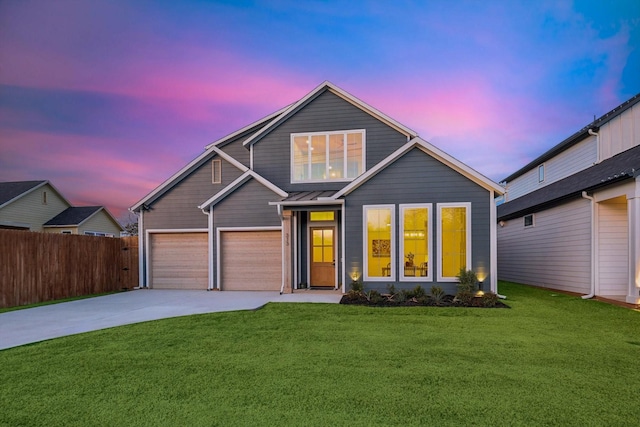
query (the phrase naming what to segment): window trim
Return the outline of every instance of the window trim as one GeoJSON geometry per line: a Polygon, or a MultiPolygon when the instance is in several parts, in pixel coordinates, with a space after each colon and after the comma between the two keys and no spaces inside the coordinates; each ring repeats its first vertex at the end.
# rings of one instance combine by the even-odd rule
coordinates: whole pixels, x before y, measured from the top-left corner
{"type": "Polygon", "coordinates": [[[524,228],[530,228],[535,226],[535,219],[534,214],[528,214],[524,216],[523,217],[523,222],[524,228]],[[531,224],[527,225],[527,217],[531,217],[531,224]]]}
{"type": "Polygon", "coordinates": [[[222,183],[222,179],[221,160],[219,159],[213,159],[212,162],[212,183],[215,184],[220,184],[222,183]]]}
{"type": "Polygon", "coordinates": [[[442,249],[442,209],[447,208],[462,207],[466,208],[466,269],[472,269],[472,229],[471,227],[472,223],[471,218],[472,214],[470,202],[457,202],[453,203],[437,203],[437,250],[438,254],[437,261],[437,282],[456,282],[458,281],[457,277],[443,276],[442,272],[443,268],[442,249]]]}
{"type": "MultiPolygon", "coordinates": [[[[350,129],[346,130],[329,131],[315,132],[303,132],[290,134],[290,180],[291,184],[306,183],[347,182],[351,182],[366,171],[366,129],[350,129]],[[328,139],[330,135],[342,134],[346,137],[347,133],[360,133],[362,136],[362,169],[359,175],[348,179],[347,174],[348,163],[347,144],[344,144],[343,159],[343,178],[335,179],[318,179],[296,180],[294,172],[295,162],[294,141],[296,137],[306,136],[310,138],[314,136],[325,135],[325,165],[327,172],[330,160],[328,139]]],[[[312,163],[308,163],[309,169],[312,163]]]]}
{"type": "Polygon", "coordinates": [[[396,253],[397,251],[395,234],[396,236],[395,213],[395,204],[384,204],[380,205],[363,205],[363,217],[362,215],[363,231],[362,239],[363,247],[363,281],[377,282],[396,281],[396,253]],[[390,267],[391,269],[390,276],[369,276],[368,271],[368,238],[367,215],[367,211],[371,209],[388,209],[391,213],[390,254],[390,267]]]}
{"type": "Polygon", "coordinates": [[[399,269],[400,271],[400,281],[407,282],[433,282],[433,251],[432,247],[433,245],[432,220],[433,216],[432,203],[418,203],[416,204],[399,204],[399,208],[400,222],[398,231],[399,235],[399,250],[401,254],[405,254],[404,245],[404,226],[405,218],[404,213],[405,209],[423,208],[427,208],[427,248],[430,266],[428,267],[427,276],[404,276],[404,267],[399,269]]]}
{"type": "Polygon", "coordinates": [[[545,180],[545,164],[543,163],[538,166],[538,183],[543,183],[545,180]]]}

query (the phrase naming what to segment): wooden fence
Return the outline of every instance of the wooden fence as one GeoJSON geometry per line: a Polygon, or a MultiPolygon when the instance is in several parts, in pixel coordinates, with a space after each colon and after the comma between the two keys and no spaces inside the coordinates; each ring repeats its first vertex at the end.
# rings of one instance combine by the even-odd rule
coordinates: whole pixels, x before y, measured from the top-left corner
{"type": "Polygon", "coordinates": [[[102,293],[133,288],[138,285],[138,237],[113,238],[32,232],[0,229],[0,308],[10,307],[64,298],[102,293]]]}

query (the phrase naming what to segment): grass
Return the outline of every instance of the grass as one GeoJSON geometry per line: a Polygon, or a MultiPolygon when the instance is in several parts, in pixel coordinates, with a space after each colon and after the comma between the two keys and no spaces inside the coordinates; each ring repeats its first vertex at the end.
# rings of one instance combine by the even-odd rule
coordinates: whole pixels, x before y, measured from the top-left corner
{"type": "Polygon", "coordinates": [[[0,351],[0,425],[56,426],[67,425],[107,426],[324,425],[365,426],[388,425],[509,425],[625,426],[638,424],[638,363],[640,359],[640,312],[503,282],[499,290],[508,296],[511,309],[415,308],[376,308],[322,304],[270,304],[261,310],[189,316],[103,330],[0,351]]]}
{"type": "Polygon", "coordinates": [[[120,291],[115,291],[111,292],[108,292],[88,295],[84,295],[59,299],[30,304],[23,305],[19,306],[0,308],[0,313],[8,312],[13,311],[31,308],[62,303],[72,301],[85,299],[97,297],[112,294],[122,292],[120,291]]]}

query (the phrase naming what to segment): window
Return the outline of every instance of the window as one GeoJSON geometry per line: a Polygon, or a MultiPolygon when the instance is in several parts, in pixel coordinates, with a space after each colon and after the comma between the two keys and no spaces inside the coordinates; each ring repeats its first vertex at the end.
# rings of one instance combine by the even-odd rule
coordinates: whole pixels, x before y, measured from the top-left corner
{"type": "Polygon", "coordinates": [[[61,234],[72,234],[72,231],[70,230],[63,230],[62,229],[61,234]]]}
{"type": "Polygon", "coordinates": [[[42,204],[45,205],[47,204],[47,193],[48,192],[44,191],[42,193],[42,204]]]}
{"type": "Polygon", "coordinates": [[[329,222],[334,221],[335,217],[335,212],[333,211],[319,211],[317,212],[311,212],[309,213],[309,217],[310,221],[315,222],[320,222],[325,221],[329,222]]]}
{"type": "Polygon", "coordinates": [[[400,236],[400,254],[404,256],[403,268],[400,268],[400,279],[404,281],[420,281],[431,280],[432,276],[429,266],[429,256],[431,244],[431,233],[429,232],[431,221],[431,204],[417,204],[415,205],[400,205],[400,219],[401,223],[400,227],[401,231],[400,236]]]}
{"type": "Polygon", "coordinates": [[[544,164],[538,166],[538,178],[539,182],[543,182],[545,178],[545,173],[544,164]]]}
{"type": "Polygon", "coordinates": [[[456,277],[459,273],[461,269],[471,268],[471,203],[443,203],[438,205],[438,246],[439,250],[438,263],[438,281],[457,281],[456,277]]]}
{"type": "Polygon", "coordinates": [[[529,214],[529,215],[524,216],[524,227],[531,227],[534,225],[534,221],[533,214],[529,214]]]}
{"type": "Polygon", "coordinates": [[[213,160],[212,161],[212,183],[217,184],[221,183],[222,182],[221,177],[221,160],[219,159],[215,159],[213,160]]]}
{"type": "Polygon", "coordinates": [[[365,130],[355,130],[351,131],[343,131],[316,133],[291,134],[291,182],[299,182],[345,181],[354,179],[364,171],[365,157],[365,130]]]}
{"type": "Polygon", "coordinates": [[[99,232],[89,231],[84,231],[84,235],[94,236],[105,237],[114,237],[114,235],[110,233],[99,232]]]}
{"type": "Polygon", "coordinates": [[[372,205],[363,207],[363,220],[364,252],[363,256],[364,264],[364,280],[369,281],[384,281],[390,278],[395,278],[395,241],[394,237],[395,223],[394,213],[395,209],[395,205],[372,205]]]}

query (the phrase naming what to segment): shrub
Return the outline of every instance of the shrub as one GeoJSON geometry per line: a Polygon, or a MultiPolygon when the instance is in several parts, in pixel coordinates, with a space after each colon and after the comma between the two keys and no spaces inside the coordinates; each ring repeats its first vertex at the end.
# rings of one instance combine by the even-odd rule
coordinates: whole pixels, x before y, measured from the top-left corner
{"type": "Polygon", "coordinates": [[[383,297],[382,296],[378,291],[374,290],[371,290],[366,293],[365,294],[368,301],[373,304],[378,304],[383,301],[383,297]]]}
{"type": "Polygon", "coordinates": [[[443,289],[439,286],[432,286],[430,291],[431,295],[431,297],[436,305],[441,305],[444,301],[445,293],[443,289]]]}
{"type": "Polygon", "coordinates": [[[418,299],[422,298],[426,296],[426,293],[424,289],[419,285],[417,285],[413,290],[411,293],[413,298],[418,299]]]}
{"type": "Polygon", "coordinates": [[[455,297],[455,301],[459,302],[462,305],[467,306],[471,306],[473,301],[474,296],[475,298],[475,294],[473,291],[465,289],[461,289],[456,293],[455,297]]]}
{"type": "Polygon", "coordinates": [[[350,285],[351,290],[357,292],[361,292],[364,290],[363,283],[359,281],[352,281],[350,285]]]}
{"type": "Polygon", "coordinates": [[[478,281],[476,273],[472,270],[467,270],[462,268],[457,276],[459,282],[458,287],[458,291],[468,291],[472,292],[475,291],[476,285],[478,281]]]}
{"type": "Polygon", "coordinates": [[[392,296],[396,294],[397,292],[395,286],[392,284],[388,284],[387,286],[387,290],[388,294],[392,295],[392,296]]]}
{"type": "Polygon", "coordinates": [[[497,294],[491,292],[487,292],[482,296],[481,301],[483,307],[494,307],[498,304],[499,298],[497,294]]]}

